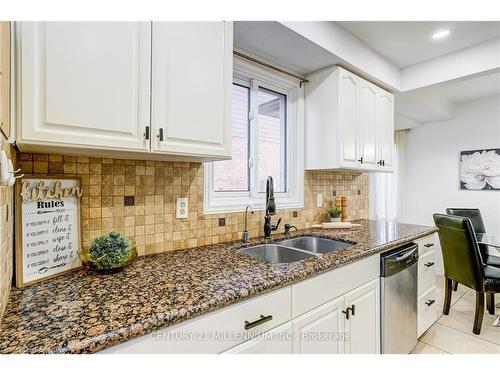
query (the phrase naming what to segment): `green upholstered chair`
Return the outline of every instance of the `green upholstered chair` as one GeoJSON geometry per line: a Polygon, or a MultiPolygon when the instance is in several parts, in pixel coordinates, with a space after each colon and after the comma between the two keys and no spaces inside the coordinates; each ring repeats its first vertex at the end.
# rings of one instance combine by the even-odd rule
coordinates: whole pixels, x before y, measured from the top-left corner
{"type": "Polygon", "coordinates": [[[448,315],[451,303],[452,287],[452,280],[476,291],[476,301],[473,331],[476,335],[480,333],[484,312],[485,292],[487,296],[487,307],[490,314],[495,314],[495,308],[492,297],[496,293],[500,293],[500,268],[490,266],[483,263],[474,230],[470,219],[461,216],[434,214],[434,221],[439,230],[438,232],[443,258],[445,278],[445,297],[443,307],[443,314],[448,315]]]}

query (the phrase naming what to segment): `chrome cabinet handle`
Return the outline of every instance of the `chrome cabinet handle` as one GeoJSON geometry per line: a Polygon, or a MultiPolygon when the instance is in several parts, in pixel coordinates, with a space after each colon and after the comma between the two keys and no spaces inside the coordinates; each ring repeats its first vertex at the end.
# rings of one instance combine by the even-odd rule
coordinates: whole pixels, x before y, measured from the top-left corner
{"type": "Polygon", "coordinates": [[[424,303],[428,306],[430,306],[435,303],[435,300],[429,300],[424,303]]]}
{"type": "Polygon", "coordinates": [[[428,243],[424,245],[425,247],[429,248],[435,245],[432,243],[428,243]]]}
{"type": "Polygon", "coordinates": [[[428,262],[424,264],[424,266],[429,267],[433,266],[435,263],[433,262],[428,262]]]}
{"type": "Polygon", "coordinates": [[[245,330],[249,330],[259,325],[263,324],[272,320],[273,319],[272,315],[265,316],[261,314],[259,319],[256,320],[252,322],[247,321],[243,322],[246,324],[244,326],[245,330]]]}
{"type": "Polygon", "coordinates": [[[149,140],[150,138],[150,128],[151,127],[147,126],[146,125],[145,130],[144,136],[146,140],[149,140]]]}
{"type": "Polygon", "coordinates": [[[362,165],[363,163],[363,156],[361,156],[359,160],[358,158],[358,163],[359,161],[362,165]]]}
{"type": "Polygon", "coordinates": [[[159,141],[164,141],[164,133],[163,128],[160,128],[159,131],[159,133],[157,137],[158,137],[159,141]]]}

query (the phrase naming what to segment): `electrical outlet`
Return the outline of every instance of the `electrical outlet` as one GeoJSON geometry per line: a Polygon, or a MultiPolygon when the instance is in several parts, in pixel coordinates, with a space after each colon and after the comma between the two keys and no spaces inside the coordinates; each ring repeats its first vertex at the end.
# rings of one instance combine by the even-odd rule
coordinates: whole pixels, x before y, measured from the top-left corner
{"type": "Polygon", "coordinates": [[[322,193],[318,193],[317,196],[317,207],[322,207],[323,205],[323,197],[322,193]]]}
{"type": "Polygon", "coordinates": [[[188,199],[187,197],[185,198],[176,198],[176,218],[179,219],[187,219],[188,217],[188,199]]]}

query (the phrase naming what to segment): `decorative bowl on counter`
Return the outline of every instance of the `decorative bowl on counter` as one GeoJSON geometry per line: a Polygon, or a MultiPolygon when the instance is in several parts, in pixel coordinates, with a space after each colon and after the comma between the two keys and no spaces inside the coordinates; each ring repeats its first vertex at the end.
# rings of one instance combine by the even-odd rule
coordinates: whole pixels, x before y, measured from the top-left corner
{"type": "Polygon", "coordinates": [[[135,244],[128,238],[117,232],[110,232],[109,234],[98,236],[100,237],[95,238],[87,250],[81,250],[79,253],[80,257],[87,268],[96,271],[104,273],[113,273],[118,272],[131,263],[137,256],[137,252],[135,244]]]}

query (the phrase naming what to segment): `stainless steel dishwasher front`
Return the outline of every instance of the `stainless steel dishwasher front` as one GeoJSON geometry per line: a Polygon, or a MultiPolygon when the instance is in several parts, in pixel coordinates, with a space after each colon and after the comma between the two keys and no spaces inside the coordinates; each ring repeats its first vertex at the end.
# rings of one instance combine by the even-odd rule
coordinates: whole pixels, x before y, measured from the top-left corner
{"type": "Polygon", "coordinates": [[[411,243],[381,255],[381,345],[382,353],[387,354],[408,354],[417,343],[417,299],[418,287],[417,283],[418,269],[418,245],[411,243]]]}

